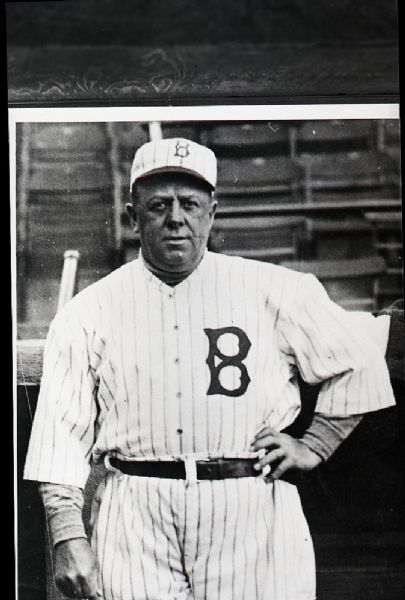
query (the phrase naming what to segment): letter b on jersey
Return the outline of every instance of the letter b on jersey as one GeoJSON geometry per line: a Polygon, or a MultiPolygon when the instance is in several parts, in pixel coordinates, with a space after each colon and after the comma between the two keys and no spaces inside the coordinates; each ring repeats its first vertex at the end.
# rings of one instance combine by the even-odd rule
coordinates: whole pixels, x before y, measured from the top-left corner
{"type": "Polygon", "coordinates": [[[244,394],[250,382],[250,378],[246,366],[242,361],[246,358],[251,346],[251,342],[245,332],[241,328],[231,326],[218,329],[204,329],[209,341],[209,353],[206,361],[210,371],[211,379],[207,394],[210,395],[218,394],[236,397],[244,394]],[[220,372],[226,367],[233,367],[238,369],[240,373],[240,385],[235,389],[228,389],[223,386],[220,380],[220,372]],[[231,355],[224,354],[218,347],[218,343],[221,337],[226,334],[232,334],[238,337],[239,350],[237,354],[231,355]]]}

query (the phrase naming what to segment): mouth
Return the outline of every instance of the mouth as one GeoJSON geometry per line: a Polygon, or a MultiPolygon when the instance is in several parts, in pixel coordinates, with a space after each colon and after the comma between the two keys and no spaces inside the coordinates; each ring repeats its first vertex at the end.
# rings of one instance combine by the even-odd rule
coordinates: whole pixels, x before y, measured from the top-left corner
{"type": "Polygon", "coordinates": [[[183,236],[171,236],[169,237],[165,237],[164,240],[165,241],[172,243],[180,243],[188,240],[190,238],[183,236]]]}

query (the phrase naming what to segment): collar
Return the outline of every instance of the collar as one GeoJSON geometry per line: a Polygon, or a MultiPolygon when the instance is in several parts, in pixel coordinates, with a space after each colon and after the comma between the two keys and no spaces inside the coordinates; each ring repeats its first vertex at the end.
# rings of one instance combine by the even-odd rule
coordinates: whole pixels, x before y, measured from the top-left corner
{"type": "Polygon", "coordinates": [[[208,255],[210,254],[206,248],[203,255],[197,266],[189,273],[180,279],[178,274],[164,273],[161,272],[148,262],[143,255],[140,248],[138,259],[139,259],[143,270],[147,275],[148,279],[151,281],[155,280],[160,286],[166,286],[171,288],[179,286],[184,282],[196,277],[201,273],[207,260],[208,255]]]}

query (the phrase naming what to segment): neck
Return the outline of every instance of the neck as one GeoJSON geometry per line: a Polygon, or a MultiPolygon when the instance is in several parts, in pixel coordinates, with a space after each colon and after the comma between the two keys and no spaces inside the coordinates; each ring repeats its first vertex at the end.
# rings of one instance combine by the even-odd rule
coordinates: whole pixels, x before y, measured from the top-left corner
{"type": "Polygon", "coordinates": [[[168,271],[160,267],[154,265],[142,254],[143,260],[148,270],[152,273],[165,284],[170,286],[174,286],[180,283],[190,275],[195,269],[199,263],[193,268],[182,271],[175,271],[177,272],[168,271]]]}

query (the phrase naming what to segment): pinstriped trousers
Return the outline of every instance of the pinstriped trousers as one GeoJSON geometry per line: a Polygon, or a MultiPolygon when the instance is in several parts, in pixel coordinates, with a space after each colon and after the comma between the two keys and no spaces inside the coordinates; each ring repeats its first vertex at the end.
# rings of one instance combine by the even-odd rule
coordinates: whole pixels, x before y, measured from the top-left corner
{"type": "Polygon", "coordinates": [[[268,484],[260,477],[191,482],[180,480],[128,476],[110,472],[100,484],[93,501],[91,525],[92,529],[92,546],[100,564],[104,600],[315,600],[315,566],[312,542],[296,487],[283,481],[268,484]]]}

